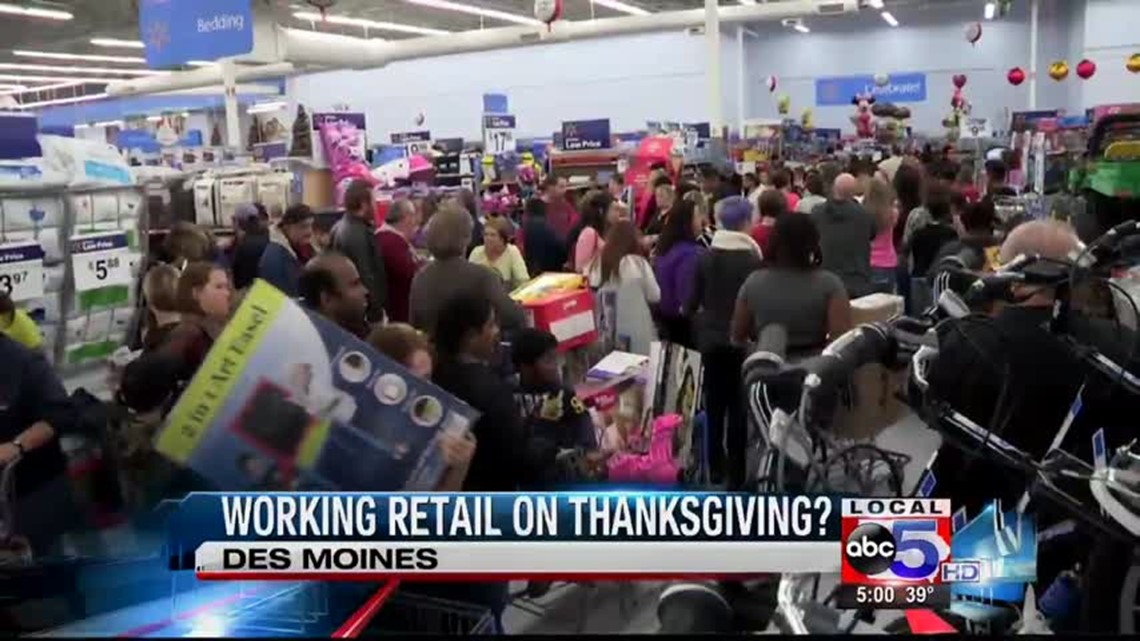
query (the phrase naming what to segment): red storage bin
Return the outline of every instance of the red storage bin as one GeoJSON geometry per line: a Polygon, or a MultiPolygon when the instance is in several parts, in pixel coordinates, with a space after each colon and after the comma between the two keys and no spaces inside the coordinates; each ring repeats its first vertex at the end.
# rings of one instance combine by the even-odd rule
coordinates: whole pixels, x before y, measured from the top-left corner
{"type": "Polygon", "coordinates": [[[598,335],[595,316],[593,295],[587,290],[574,291],[554,294],[537,300],[524,302],[523,305],[527,311],[533,327],[549,332],[557,338],[560,352],[564,352],[587,345],[595,341],[598,335]]]}

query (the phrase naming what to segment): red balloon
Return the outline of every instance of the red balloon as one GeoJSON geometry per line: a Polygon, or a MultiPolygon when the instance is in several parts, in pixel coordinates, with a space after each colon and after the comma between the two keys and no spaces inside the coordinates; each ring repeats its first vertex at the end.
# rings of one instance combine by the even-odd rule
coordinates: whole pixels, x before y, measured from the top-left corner
{"type": "Polygon", "coordinates": [[[1084,59],[1077,65],[1076,70],[1077,75],[1082,79],[1086,80],[1092,77],[1095,73],[1097,68],[1095,63],[1089,59],[1084,59]]]}
{"type": "Polygon", "coordinates": [[[1026,74],[1019,66],[1014,68],[1010,69],[1007,75],[1007,79],[1010,84],[1014,86],[1018,86],[1026,80],[1026,74]]]}
{"type": "Polygon", "coordinates": [[[953,76],[952,80],[955,87],[961,89],[966,85],[967,81],[967,76],[963,74],[958,74],[953,76]]]}

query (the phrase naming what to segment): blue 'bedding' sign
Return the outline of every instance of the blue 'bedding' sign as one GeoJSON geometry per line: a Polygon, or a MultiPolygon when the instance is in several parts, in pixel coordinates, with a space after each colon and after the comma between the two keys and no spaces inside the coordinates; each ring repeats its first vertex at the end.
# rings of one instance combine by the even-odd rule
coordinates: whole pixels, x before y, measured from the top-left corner
{"type": "Polygon", "coordinates": [[[144,44],[147,62],[150,67],[161,68],[181,65],[191,61],[210,61],[226,57],[248,54],[253,50],[253,34],[254,22],[250,0],[141,0],[139,4],[139,26],[144,44]]]}
{"type": "Polygon", "coordinates": [[[562,149],[568,151],[608,149],[611,145],[610,121],[606,119],[578,121],[564,122],[562,126],[562,149]]]}
{"type": "Polygon", "coordinates": [[[926,83],[926,75],[922,73],[900,73],[890,75],[886,85],[877,86],[872,75],[866,75],[817,78],[815,89],[817,106],[833,106],[850,105],[857,94],[869,92],[880,102],[903,103],[925,102],[927,96],[926,83]]]}

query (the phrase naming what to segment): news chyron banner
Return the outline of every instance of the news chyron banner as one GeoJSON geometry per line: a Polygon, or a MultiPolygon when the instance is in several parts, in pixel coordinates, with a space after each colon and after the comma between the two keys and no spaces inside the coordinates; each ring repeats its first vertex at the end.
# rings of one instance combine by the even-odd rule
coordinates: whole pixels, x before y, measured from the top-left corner
{"type": "Polygon", "coordinates": [[[839,573],[841,565],[839,499],[828,496],[763,496],[740,494],[634,490],[554,493],[260,493],[192,494],[180,503],[167,522],[171,569],[193,570],[199,578],[209,580],[373,580],[468,581],[547,578],[560,580],[725,577],[791,572],[839,573]]]}

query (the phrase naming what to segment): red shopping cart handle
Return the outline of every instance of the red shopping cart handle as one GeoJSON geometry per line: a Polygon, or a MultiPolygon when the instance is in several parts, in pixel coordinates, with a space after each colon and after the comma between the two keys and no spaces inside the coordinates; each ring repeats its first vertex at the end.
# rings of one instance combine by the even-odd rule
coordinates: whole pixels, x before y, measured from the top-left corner
{"type": "Polygon", "coordinates": [[[395,592],[399,585],[399,580],[389,580],[372,595],[365,604],[349,617],[330,637],[336,639],[356,639],[375,617],[388,600],[395,592]]]}

